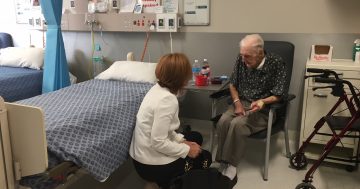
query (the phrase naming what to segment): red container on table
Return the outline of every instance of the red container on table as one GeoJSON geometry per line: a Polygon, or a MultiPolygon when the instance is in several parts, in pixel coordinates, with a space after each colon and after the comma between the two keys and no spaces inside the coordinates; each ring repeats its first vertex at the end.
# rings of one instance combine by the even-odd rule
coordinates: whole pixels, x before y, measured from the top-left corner
{"type": "Polygon", "coordinates": [[[195,79],[195,85],[198,86],[207,86],[208,84],[208,77],[204,75],[197,75],[195,79]]]}

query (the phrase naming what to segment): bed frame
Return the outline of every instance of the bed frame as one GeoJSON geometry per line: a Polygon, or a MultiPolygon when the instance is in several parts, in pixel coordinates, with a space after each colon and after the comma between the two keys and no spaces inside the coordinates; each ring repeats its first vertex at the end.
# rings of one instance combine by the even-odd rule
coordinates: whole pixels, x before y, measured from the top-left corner
{"type": "Polygon", "coordinates": [[[2,97],[0,97],[0,188],[5,189],[26,188],[19,185],[18,182],[22,177],[42,173],[47,169],[48,165],[47,148],[43,112],[40,108],[10,103],[5,103],[2,97]]]}

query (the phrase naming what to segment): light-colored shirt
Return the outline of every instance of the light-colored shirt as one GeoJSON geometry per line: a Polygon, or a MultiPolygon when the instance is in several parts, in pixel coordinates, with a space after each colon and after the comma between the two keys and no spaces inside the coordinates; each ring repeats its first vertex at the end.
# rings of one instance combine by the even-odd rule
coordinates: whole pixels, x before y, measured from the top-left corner
{"type": "Polygon", "coordinates": [[[257,70],[262,69],[263,66],[265,62],[265,57],[264,57],[261,62],[256,69],[259,69],[257,70]]]}
{"type": "Polygon", "coordinates": [[[170,163],[180,158],[185,158],[190,150],[189,146],[183,143],[184,139],[183,135],[175,132],[175,130],[179,128],[180,122],[178,115],[179,109],[177,97],[169,91],[169,89],[162,87],[158,84],[155,84],[149,91],[144,98],[139,109],[137,116],[136,123],[131,144],[129,151],[131,157],[141,163],[151,165],[162,165],[170,163]]]}

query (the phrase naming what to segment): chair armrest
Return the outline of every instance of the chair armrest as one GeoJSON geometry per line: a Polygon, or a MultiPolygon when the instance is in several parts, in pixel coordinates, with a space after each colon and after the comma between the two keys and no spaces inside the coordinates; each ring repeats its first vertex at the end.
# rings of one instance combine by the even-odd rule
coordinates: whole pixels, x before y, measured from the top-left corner
{"type": "Polygon", "coordinates": [[[230,96],[230,92],[229,88],[225,88],[227,89],[223,89],[215,92],[211,94],[210,95],[209,97],[213,99],[217,99],[225,97],[230,96]]]}
{"type": "Polygon", "coordinates": [[[278,109],[284,106],[294,99],[295,99],[296,96],[293,94],[289,94],[287,95],[283,98],[282,99],[280,102],[274,103],[269,105],[270,108],[274,109],[278,109]]]}
{"type": "MultiPolygon", "coordinates": [[[[272,109],[279,109],[286,105],[287,104],[294,99],[295,99],[296,96],[292,94],[288,94],[279,102],[271,104],[268,106],[272,109]]],[[[230,96],[230,92],[228,88],[226,89],[220,90],[211,94],[210,97],[211,98],[215,99],[222,98],[228,96],[230,96]]],[[[215,123],[219,120],[222,114],[216,116],[211,118],[211,121],[215,123]]],[[[232,102],[228,103],[231,104],[231,103],[232,102]]]]}
{"type": "Polygon", "coordinates": [[[284,99],[284,101],[290,102],[291,101],[296,98],[296,95],[292,94],[288,94],[284,99]]]}

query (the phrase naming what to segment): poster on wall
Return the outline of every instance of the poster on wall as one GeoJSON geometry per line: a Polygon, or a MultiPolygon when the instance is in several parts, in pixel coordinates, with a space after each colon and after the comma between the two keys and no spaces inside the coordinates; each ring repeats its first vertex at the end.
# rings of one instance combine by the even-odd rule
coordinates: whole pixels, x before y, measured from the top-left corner
{"type": "Polygon", "coordinates": [[[143,5],[143,12],[146,13],[154,13],[157,7],[161,5],[160,1],[162,0],[141,0],[141,4],[143,5]]]}
{"type": "Polygon", "coordinates": [[[32,0],[15,0],[15,4],[16,18],[16,23],[19,24],[28,24],[29,20],[28,21],[29,16],[30,18],[31,10],[32,5],[31,7],[32,0]]]}
{"type": "Polygon", "coordinates": [[[209,14],[210,9],[210,5],[209,0],[184,0],[184,25],[209,25],[210,23],[210,12],[209,14]]]}

